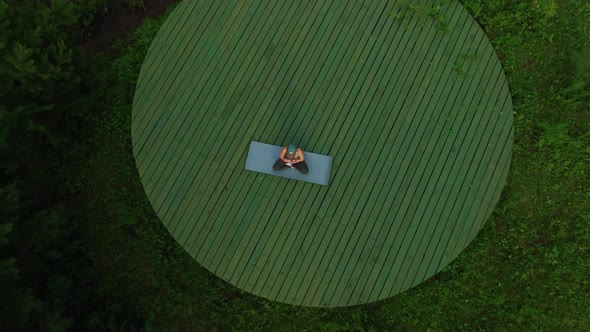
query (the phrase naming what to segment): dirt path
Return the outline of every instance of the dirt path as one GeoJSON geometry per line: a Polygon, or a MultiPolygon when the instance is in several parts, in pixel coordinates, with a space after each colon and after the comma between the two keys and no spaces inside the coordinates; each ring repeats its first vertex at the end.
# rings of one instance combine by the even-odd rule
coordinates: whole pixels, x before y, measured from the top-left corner
{"type": "Polygon", "coordinates": [[[92,55],[98,52],[104,51],[118,39],[124,36],[138,27],[145,18],[156,18],[160,16],[171,6],[182,0],[144,0],[145,8],[144,10],[127,11],[119,10],[114,11],[107,16],[99,23],[99,27],[96,33],[89,39],[81,43],[80,47],[85,55],[92,55]]]}

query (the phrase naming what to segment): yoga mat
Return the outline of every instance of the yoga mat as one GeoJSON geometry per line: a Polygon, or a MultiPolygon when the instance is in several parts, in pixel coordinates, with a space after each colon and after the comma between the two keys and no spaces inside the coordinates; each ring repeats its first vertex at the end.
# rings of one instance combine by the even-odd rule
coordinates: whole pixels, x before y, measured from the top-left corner
{"type": "Polygon", "coordinates": [[[327,156],[304,151],[304,159],[309,168],[309,174],[303,174],[292,168],[284,168],[278,171],[272,169],[273,164],[279,159],[279,154],[283,146],[278,146],[251,141],[247,159],[245,169],[249,170],[308,182],[323,185],[328,185],[330,175],[330,171],[333,158],[331,156],[327,156]]]}

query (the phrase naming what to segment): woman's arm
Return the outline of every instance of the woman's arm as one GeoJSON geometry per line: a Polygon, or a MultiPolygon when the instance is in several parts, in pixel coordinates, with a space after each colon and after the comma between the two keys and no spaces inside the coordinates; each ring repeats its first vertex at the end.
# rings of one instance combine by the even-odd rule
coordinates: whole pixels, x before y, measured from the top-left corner
{"type": "Polygon", "coordinates": [[[295,155],[295,159],[292,163],[292,164],[297,163],[304,161],[304,155],[303,151],[299,148],[298,147],[295,155]]]}
{"type": "Polygon", "coordinates": [[[290,159],[286,158],[285,159],[286,150],[287,152],[287,147],[283,147],[280,152],[279,157],[283,162],[288,163],[290,162],[290,159]]]}

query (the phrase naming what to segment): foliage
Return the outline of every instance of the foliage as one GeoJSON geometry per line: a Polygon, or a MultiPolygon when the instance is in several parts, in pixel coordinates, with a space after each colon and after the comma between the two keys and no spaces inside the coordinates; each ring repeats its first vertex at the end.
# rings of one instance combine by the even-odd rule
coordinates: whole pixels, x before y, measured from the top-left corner
{"type": "MultiPolygon", "coordinates": [[[[2,55],[2,103],[0,212],[4,215],[0,228],[2,293],[10,307],[1,314],[9,329],[96,330],[400,330],[590,330],[590,263],[587,258],[590,239],[590,117],[587,106],[590,102],[590,4],[583,0],[530,0],[517,2],[506,0],[463,0],[464,6],[471,12],[489,36],[503,64],[513,93],[516,132],[512,166],[504,193],[492,217],[473,242],[453,263],[425,283],[384,301],[350,308],[326,309],[297,307],[269,301],[235,289],[199,266],[174,241],[153,212],[139,180],[130,145],[129,132],[135,82],[151,41],[165,18],[147,21],[136,31],[113,46],[113,56],[99,55],[85,62],[72,47],[73,34],[65,34],[73,24],[84,24],[76,2],[55,1],[66,14],[56,15],[55,9],[34,3],[17,7],[0,0],[0,51],[2,55]]],[[[444,20],[435,7],[413,8],[432,18],[444,20]]],[[[97,0],[91,3],[108,5],[116,3],[97,0]]]]}
{"type": "Polygon", "coordinates": [[[87,70],[73,43],[80,37],[78,27],[81,12],[86,2],[56,1],[8,1],[0,0],[0,212],[3,216],[0,225],[0,275],[2,279],[2,317],[4,330],[40,329],[62,331],[74,326],[83,295],[78,293],[80,285],[84,280],[86,266],[80,258],[76,213],[77,207],[68,200],[67,181],[76,174],[71,173],[75,160],[84,155],[89,146],[83,139],[85,130],[88,124],[86,115],[96,110],[90,103],[87,70]]]}
{"type": "MultiPolygon", "coordinates": [[[[75,6],[78,19],[78,27],[80,35],[84,38],[92,36],[100,27],[99,23],[101,19],[113,12],[117,11],[133,9],[141,9],[145,7],[144,0],[71,0],[71,3],[75,6]]],[[[70,2],[62,0],[56,2],[70,2]]]]}
{"type": "MultiPolygon", "coordinates": [[[[117,100],[101,124],[108,136],[96,131],[104,148],[88,160],[88,176],[82,186],[95,203],[114,207],[107,216],[96,207],[88,216],[96,218],[89,233],[96,244],[90,251],[104,269],[105,278],[104,289],[137,310],[149,321],[149,326],[159,330],[204,328],[235,329],[348,329],[515,330],[588,329],[588,282],[585,277],[590,271],[584,255],[589,235],[588,220],[590,210],[586,174],[590,165],[588,115],[583,107],[586,82],[582,41],[587,36],[580,25],[588,15],[588,5],[576,0],[563,3],[531,1],[515,5],[508,1],[465,1],[465,5],[477,18],[491,38],[504,64],[514,96],[517,138],[509,182],[493,217],[470,247],[442,272],[422,285],[379,303],[340,309],[319,309],[295,307],[265,300],[243,292],[219,280],[193,262],[174,242],[151,211],[136,173],[128,140],[129,108],[141,62],[160,22],[149,21],[127,39],[114,47],[121,56],[113,60],[114,74],[117,100]],[[126,189],[119,193],[100,189],[114,176],[126,189]],[[130,256],[140,263],[127,266],[123,263],[108,267],[114,261],[125,260],[130,256]],[[96,168],[107,171],[101,174],[89,171],[96,168]],[[111,218],[108,227],[100,221],[111,218]]],[[[414,7],[425,15],[439,20],[437,7],[414,7]]]]}
{"type": "Polygon", "coordinates": [[[69,39],[68,28],[77,21],[72,6],[66,3],[56,3],[51,7],[30,3],[12,5],[0,0],[0,50],[1,54],[0,75],[2,81],[0,93],[0,157],[2,162],[0,190],[2,221],[2,258],[3,295],[11,300],[9,310],[3,310],[2,314],[8,330],[44,326],[51,330],[62,330],[70,326],[71,320],[65,315],[64,297],[60,295],[67,288],[70,281],[64,274],[73,248],[68,244],[74,224],[67,225],[69,214],[55,189],[60,183],[59,168],[63,161],[62,152],[71,149],[75,131],[71,127],[76,116],[72,107],[77,102],[76,97],[80,79],[75,69],[74,53],[68,45],[69,39]]]}
{"type": "Polygon", "coordinates": [[[450,27],[448,22],[444,15],[440,13],[442,8],[443,4],[432,4],[430,5],[418,4],[406,1],[401,1],[397,6],[397,13],[394,14],[395,18],[398,19],[405,20],[412,16],[421,17],[426,17],[434,22],[435,30],[442,33],[446,33],[449,31],[450,27]]]}

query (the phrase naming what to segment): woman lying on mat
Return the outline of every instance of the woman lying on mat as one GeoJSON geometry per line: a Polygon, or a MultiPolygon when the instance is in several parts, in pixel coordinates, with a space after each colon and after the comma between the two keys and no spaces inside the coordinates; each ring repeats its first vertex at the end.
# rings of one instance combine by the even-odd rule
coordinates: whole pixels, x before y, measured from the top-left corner
{"type": "Polygon", "coordinates": [[[291,144],[282,148],[278,159],[273,166],[273,170],[277,171],[285,167],[294,168],[306,175],[309,171],[308,167],[304,159],[304,155],[303,151],[294,144],[291,144]]]}

